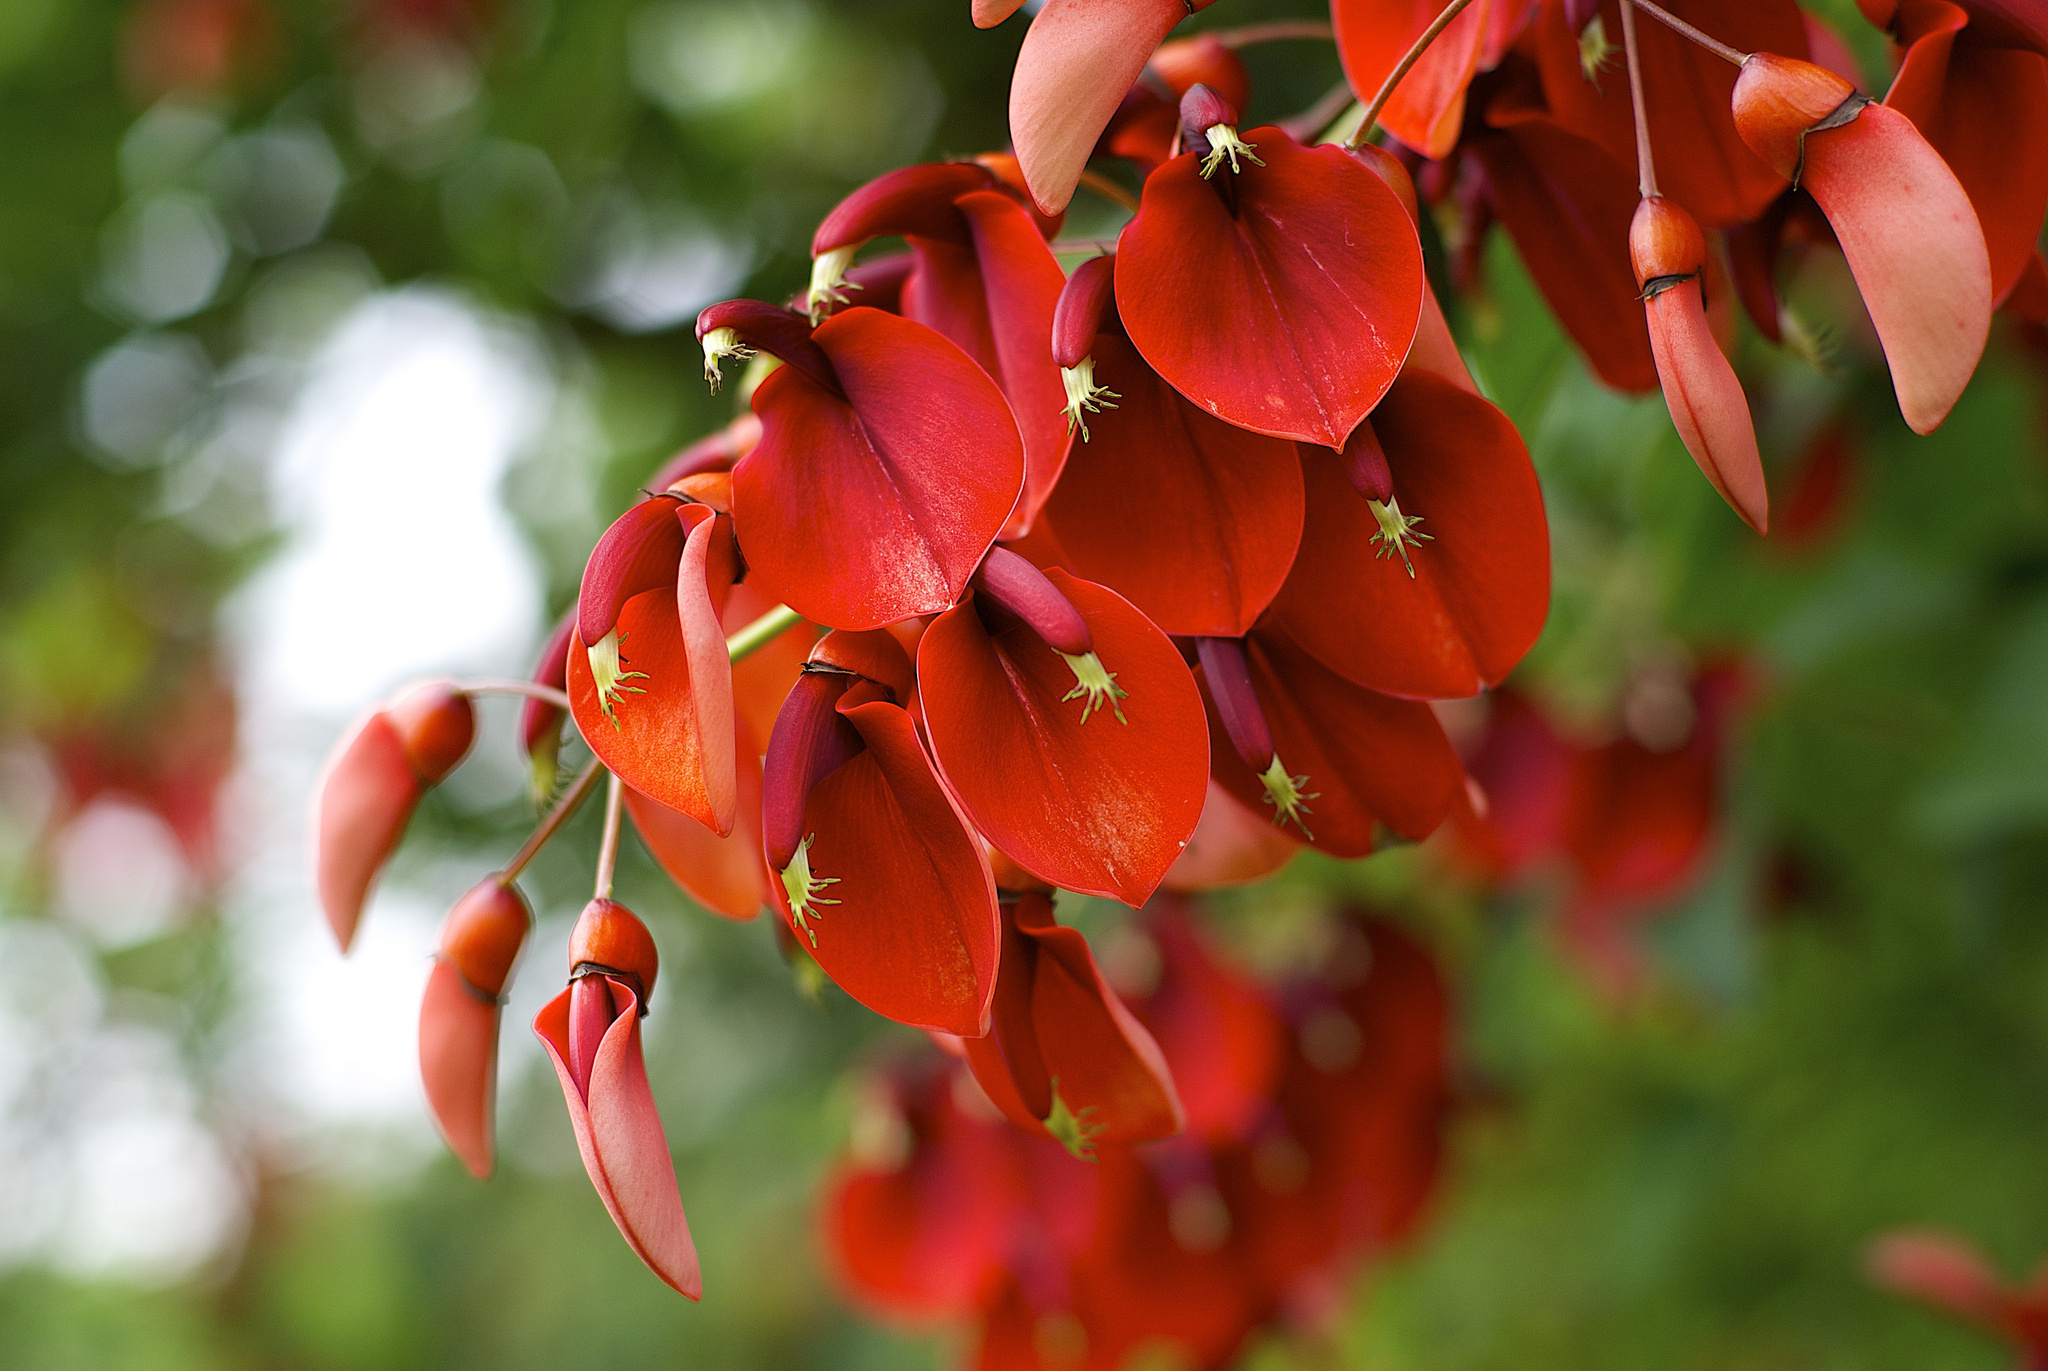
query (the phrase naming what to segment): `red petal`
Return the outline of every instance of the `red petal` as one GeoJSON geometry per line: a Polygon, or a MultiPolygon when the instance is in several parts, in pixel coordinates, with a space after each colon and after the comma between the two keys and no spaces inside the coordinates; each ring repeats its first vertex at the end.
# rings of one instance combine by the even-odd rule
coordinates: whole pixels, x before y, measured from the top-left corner
{"type": "Polygon", "coordinates": [[[1044,1135],[1043,1120],[1054,1111],[1053,1095],[1081,1120],[1091,1142],[1105,1146],[1149,1142],[1178,1132],[1184,1121],[1173,1081],[1157,1044],[1102,978],[1085,938],[1077,930],[1052,924],[1049,901],[1028,895],[1043,906],[1042,925],[1027,922],[1029,914],[1007,919],[990,1034],[964,1041],[968,1062],[989,1096],[1021,1128],[1044,1135]]]}
{"type": "Polygon", "coordinates": [[[810,654],[809,661],[836,667],[887,687],[895,695],[897,702],[907,705],[915,691],[914,666],[910,655],[894,634],[886,630],[859,631],[835,630],[817,641],[810,654]]]}
{"type": "Polygon", "coordinates": [[[738,722],[737,818],[732,832],[722,838],[686,814],[679,813],[629,787],[624,798],[636,829],[657,862],[675,883],[706,909],[736,920],[751,920],[768,901],[771,876],[762,860],[761,813],[761,758],[745,720],[738,722]]]}
{"type": "Polygon", "coordinates": [[[1254,883],[1280,871],[1300,849],[1301,843],[1266,817],[1248,809],[1211,779],[1200,820],[1187,845],[1162,882],[1162,889],[1179,892],[1193,892],[1254,883]]]}
{"type": "Polygon", "coordinates": [[[1873,1283],[1982,1324],[1998,1327],[2005,1295],[2004,1282],[1977,1251],[1951,1235],[1934,1230],[1897,1230],[1880,1236],[1868,1249],[1867,1264],[1873,1283]]]}
{"type": "Polygon", "coordinates": [[[382,710],[367,715],[331,752],[316,788],[312,821],[316,884],[322,906],[341,951],[347,953],[375,877],[398,844],[423,788],[408,760],[400,736],[382,710]]]}
{"type": "Polygon", "coordinates": [[[1076,691],[1075,671],[1022,624],[990,636],[971,600],[941,616],[926,632],[919,649],[919,693],[935,761],[980,833],[1025,869],[1057,887],[1143,904],[1196,827],[1204,794],[1205,726],[1189,670],[1167,637],[1114,592],[1053,569],[1046,574],[1085,617],[1099,659],[1129,696],[1121,702],[1124,723],[1106,705],[1082,719],[1084,700],[1063,698],[1076,691]]]}
{"type": "Polygon", "coordinates": [[[601,1042],[591,1076],[587,1107],[568,1067],[568,1011],[570,995],[566,990],[541,1010],[533,1025],[558,1073],[586,1172],[619,1229],[637,1256],[663,1281],[694,1301],[702,1297],[699,1261],[682,1206],[665,1133],[648,1084],[642,1055],[638,1000],[627,982],[606,976],[618,1014],[601,1042]]]}
{"type": "MultiPolygon", "coordinates": [[[[1443,159],[1456,141],[1461,125],[1466,89],[1477,69],[1491,6],[1484,0],[1465,9],[1438,37],[1403,78],[1379,116],[1379,122],[1401,142],[1432,159],[1443,159]]],[[[1442,10],[1437,0],[1335,0],[1332,9],[1339,54],[1352,89],[1368,100],[1378,90],[1403,55],[1442,10]]]]}
{"type": "Polygon", "coordinates": [[[1048,213],[1064,210],[1097,139],[1156,47],[1189,12],[1183,0],[1126,0],[1110,5],[1094,0],[1048,0],[1033,20],[1017,58],[1010,89],[1009,123],[1019,162],[1034,200],[1048,213]]]}
{"type": "Polygon", "coordinates": [[[447,1144],[473,1175],[482,1180],[492,1171],[496,1064],[500,1008],[471,989],[451,961],[437,956],[427,981],[419,1018],[419,1053],[421,1077],[431,1112],[447,1144]]]}
{"type": "Polygon", "coordinates": [[[1976,214],[1953,172],[1904,115],[1880,105],[1870,105],[1847,125],[1807,135],[1802,183],[1823,210],[1842,247],[1884,349],[1904,418],[1917,433],[1930,433],[1945,418],[1973,374],[1987,340],[1992,297],[1988,256],[1976,214]]]}
{"type": "Polygon", "coordinates": [[[1189,1134],[1217,1144],[1247,1137],[1272,1095],[1285,1053],[1287,1030],[1258,984],[1217,959],[1193,925],[1185,901],[1153,901],[1145,926],[1160,954],[1160,975],[1155,991],[1132,1007],[1155,1036],[1180,1089],[1189,1134]]]}
{"type": "Polygon", "coordinates": [[[673,590],[646,591],[629,600],[617,620],[622,668],[646,675],[624,680],[608,718],[599,700],[587,653],[570,652],[568,683],[574,717],[585,739],[607,767],[636,789],[724,835],[732,831],[738,804],[731,668],[721,621],[707,594],[706,580],[720,520],[705,516],[690,533],[673,590]]]}
{"type": "MultiPolygon", "coordinates": [[[[1375,820],[1412,839],[1425,838],[1445,817],[1462,786],[1462,769],[1430,707],[1365,689],[1328,670],[1279,634],[1259,631],[1245,642],[1253,680],[1282,765],[1292,774],[1308,776],[1310,845],[1340,857],[1361,857],[1371,850],[1375,820]]],[[[1270,815],[1274,810],[1262,783],[1228,745],[1211,707],[1212,767],[1216,779],[1249,809],[1270,815]]]]}
{"type": "Polygon", "coordinates": [[[1562,849],[1574,767],[1574,754],[1535,705],[1518,693],[1505,689],[1489,697],[1486,730],[1478,747],[1467,757],[1467,768],[1485,800],[1484,812],[1459,825],[1458,836],[1463,858],[1490,880],[1512,880],[1562,849]]]}
{"type": "Polygon", "coordinates": [[[1007,404],[993,381],[954,345],[924,325],[869,309],[854,307],[820,324],[812,338],[826,352],[849,399],[841,401],[796,368],[778,368],[756,390],[753,405],[765,424],[761,443],[735,470],[734,498],[739,537],[755,584],[807,618],[836,627],[866,629],[946,608],[956,599],[1017,502],[1023,479],[1023,448],[1007,404]]]}
{"type": "Polygon", "coordinates": [[[1993,298],[2005,297],[2034,253],[2048,205],[2048,61],[2038,53],[1980,46],[1979,31],[1962,8],[1941,0],[1914,0],[1901,7],[1899,36],[1906,45],[1905,55],[1885,103],[1909,117],[1943,158],[1969,195],[1987,241],[1993,298]]]}
{"type": "Polygon", "coordinates": [[[1120,334],[1098,334],[1093,346],[1096,381],[1116,391],[1115,408],[1088,417],[1088,441],[1073,437],[1067,468],[1044,513],[1064,554],[1062,564],[1081,576],[1115,588],[1166,633],[1234,637],[1245,633],[1285,580],[1302,530],[1301,472],[1291,444],[1238,429],[1195,407],[1160,379],[1120,334]]]}
{"type": "MultiPolygon", "coordinates": [[[[925,759],[909,715],[898,706],[875,701],[842,711],[867,747],[812,788],[803,818],[813,876],[833,881],[820,894],[838,902],[812,910],[797,936],[835,983],[867,1007],[898,1022],[974,1037],[983,1033],[996,975],[1000,934],[993,879],[985,855],[925,759]]],[[[778,879],[773,894],[792,928],[787,895],[778,879]]]]}
{"type": "Polygon", "coordinates": [[[1399,555],[1381,555],[1373,540],[1381,529],[1367,501],[1353,489],[1335,455],[1325,449],[1301,448],[1308,514],[1297,564],[1267,618],[1339,674],[1381,692],[1427,698],[1467,697],[1504,678],[1528,650],[1542,629],[1549,603],[1550,557],[1542,495],[1526,450],[1512,423],[1493,405],[1430,373],[1405,373],[1371,419],[1394,475],[1396,504],[1433,540],[1406,549],[1413,577],[1399,555]]]}
{"type": "Polygon", "coordinates": [[[1275,127],[1244,135],[1263,162],[1205,181],[1196,154],[1184,154],[1148,177],[1139,213],[1123,231],[1116,270],[1116,298],[1129,337],[1156,371],[1195,403],[1239,427],[1339,448],[1390,386],[1416,334],[1423,284],[1422,258],[1415,230],[1396,193],[1378,176],[1337,147],[1303,148],[1275,127]]]}
{"type": "Polygon", "coordinates": [[[1768,528],[1768,493],[1748,404],[1740,383],[1710,331],[1697,281],[1688,280],[1645,301],[1645,309],[1664,397],[1678,435],[1716,491],[1760,535],[1768,528]]]}
{"type": "Polygon", "coordinates": [[[877,237],[896,236],[943,239],[965,247],[971,241],[966,225],[954,206],[954,198],[988,188],[995,180],[989,170],[970,161],[913,165],[888,172],[850,193],[821,221],[812,241],[811,253],[814,258],[839,248],[857,247],[877,237]]]}
{"type": "MultiPolygon", "coordinates": [[[[1748,149],[1737,133],[1729,106],[1738,68],[1655,21],[1636,24],[1653,153],[1660,192],[1682,204],[1705,227],[1721,227],[1755,219],[1785,187],[1785,180],[1748,149]]],[[[1628,81],[1618,53],[1596,83],[1587,81],[1580,63],[1578,35],[1570,29],[1562,0],[1546,0],[1529,36],[1542,72],[1543,91],[1552,116],[1562,129],[1595,143],[1628,172],[1635,171],[1635,135],[1628,81]]],[[[1762,51],[1804,60],[1808,53],[1805,26],[1794,0],[1754,0],[1736,6],[1709,0],[1677,0],[1666,8],[1743,52],[1762,51]]],[[[1599,15],[1610,43],[1621,43],[1619,0],[1603,0],[1599,15]]]]}
{"type": "Polygon", "coordinates": [[[594,646],[612,629],[624,604],[638,594],[672,584],[688,531],[677,515],[681,504],[673,498],[652,498],[631,507],[604,532],[587,560],[579,592],[577,618],[580,637],[585,646],[594,646]]]}

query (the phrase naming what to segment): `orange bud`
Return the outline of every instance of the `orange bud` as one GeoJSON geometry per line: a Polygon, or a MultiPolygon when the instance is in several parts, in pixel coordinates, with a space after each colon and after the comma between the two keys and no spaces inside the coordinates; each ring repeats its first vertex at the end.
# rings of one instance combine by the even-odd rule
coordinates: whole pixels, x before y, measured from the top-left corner
{"type": "Polygon", "coordinates": [[[1795,178],[1800,167],[1803,136],[1858,95],[1853,85],[1832,71],[1812,63],[1768,53],[1754,53],[1745,61],[1735,84],[1732,100],[1736,128],[1749,147],[1783,177],[1795,178]]]}
{"type": "Polygon", "coordinates": [[[495,997],[502,993],[532,922],[528,907],[516,887],[494,874],[473,888],[456,903],[443,926],[439,946],[440,955],[453,963],[471,987],[482,994],[495,997]]]}
{"type": "Polygon", "coordinates": [[[437,784],[460,762],[475,738],[475,712],[470,698],[446,681],[428,681],[411,688],[383,711],[397,732],[411,767],[425,785],[437,784]]]}
{"type": "Polygon", "coordinates": [[[1643,200],[1632,221],[1629,242],[1631,259],[1639,288],[1646,288],[1651,281],[1664,277],[1691,276],[1703,270],[1706,253],[1704,237],[1693,217],[1675,203],[1658,195],[1643,200]]]}
{"type": "Polygon", "coordinates": [[[683,478],[675,483],[670,489],[719,513],[731,514],[732,474],[727,471],[697,473],[683,478]]]}
{"type": "Polygon", "coordinates": [[[650,933],[638,917],[621,904],[603,897],[588,902],[573,930],[569,946],[569,962],[572,976],[583,967],[597,968],[634,984],[644,1010],[654,986],[658,968],[658,953],[650,933]]]}

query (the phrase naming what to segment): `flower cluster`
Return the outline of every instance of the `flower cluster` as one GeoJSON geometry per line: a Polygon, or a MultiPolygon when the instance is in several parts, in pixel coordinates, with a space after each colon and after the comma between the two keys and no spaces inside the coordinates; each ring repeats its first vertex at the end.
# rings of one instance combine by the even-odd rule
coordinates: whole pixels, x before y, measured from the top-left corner
{"type": "MultiPolygon", "coordinates": [[[[535,1022],[555,1061],[591,1177],[634,1249],[671,1285],[697,1295],[696,1260],[638,1049],[656,966],[646,929],[609,899],[616,834],[627,813],[667,871],[711,909],[742,920],[768,905],[829,978],[877,1014],[949,1038],[1001,1114],[1078,1156],[1198,1132],[1186,1080],[1051,906],[1055,889],[1121,901],[1257,878],[1306,844],[1343,859],[1366,855],[1381,829],[1413,840],[1485,805],[1430,704],[1498,686],[1538,638],[1549,603],[1549,545],[1542,495],[1523,439],[1467,372],[1424,264],[1421,186],[1481,227],[1497,216],[1599,374],[1627,389],[1661,384],[1679,433],[1716,490],[1760,533],[1769,503],[1745,396],[1725,355],[1737,297],[1769,338],[1789,337],[1774,295],[1774,266],[1793,243],[1833,238],[1862,290],[1910,425],[1938,425],[1977,365],[1995,298],[2022,301],[2030,258],[2009,229],[2048,203],[2047,158],[2022,157],[2017,184],[1965,182],[1976,78],[1944,79],[1942,62],[2047,98],[2036,32],[1962,9],[1936,21],[1909,3],[1884,17],[1913,48],[1892,105],[1876,105],[1820,64],[1791,0],[1746,0],[1692,16],[1757,51],[1738,50],[1650,3],[1451,4],[1431,20],[1389,0],[1337,0],[1335,33],[1354,89],[1379,88],[1343,143],[1314,143],[1315,127],[1240,127],[1250,84],[1231,44],[1214,35],[1162,45],[1185,0],[1050,0],[1033,19],[1011,95],[1015,151],[892,171],[850,194],[816,229],[810,285],[789,303],[728,300],[697,319],[707,380],[746,360],[749,413],[674,458],[599,540],[532,683],[431,683],[375,714],[340,748],[319,802],[320,892],[343,947],[413,804],[468,748],[477,689],[527,693],[524,739],[546,790],[567,720],[596,756],[523,851],[452,914],[422,1018],[422,1069],[444,1131],[473,1170],[487,1170],[497,1002],[529,921],[512,880],[572,807],[610,777],[598,886],[571,948],[571,986],[535,1022]],[[1117,238],[1075,250],[1057,237],[1076,185],[1130,199],[1089,161],[1135,167],[1143,188],[1117,238]],[[1605,34],[1620,31],[1629,80],[1607,79],[1605,34]],[[1382,120],[1405,156],[1368,141],[1382,120]]],[[[1575,817],[1562,844],[1580,861],[1588,910],[1632,894],[1642,875],[1575,817]]],[[[1605,805],[1628,807],[1629,760],[1571,768],[1612,777],[1605,805]]],[[[1139,1164],[1104,1195],[1158,1199],[1139,1164]]],[[[984,24],[1017,6],[976,4],[984,24]]]]}

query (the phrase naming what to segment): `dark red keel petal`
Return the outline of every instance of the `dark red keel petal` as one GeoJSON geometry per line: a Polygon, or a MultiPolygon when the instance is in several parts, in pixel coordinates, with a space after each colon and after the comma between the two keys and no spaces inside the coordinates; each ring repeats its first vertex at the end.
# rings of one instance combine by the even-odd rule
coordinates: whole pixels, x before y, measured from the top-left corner
{"type": "Polygon", "coordinates": [[[617,978],[605,977],[617,1013],[597,1049],[586,1100],[570,1069],[569,1022],[570,990],[565,990],[540,1011],[533,1026],[557,1072],[586,1171],[628,1245],[659,1278],[690,1299],[701,1299],[702,1285],[698,1258],[681,1202],[668,1144],[647,1080],[641,1046],[639,1002],[630,985],[617,978]]]}
{"type": "Polygon", "coordinates": [[[1277,128],[1265,127],[1244,134],[1264,163],[1204,179],[1199,155],[1187,152],[1147,178],[1140,212],[1122,232],[1115,289],[1123,323],[1134,345],[1158,373],[1195,404],[1242,428],[1338,448],[1390,386],[1417,334],[1424,272],[1416,232],[1398,198],[1382,179],[1335,146],[1304,149],[1277,128]]]}
{"type": "Polygon", "coordinates": [[[756,390],[752,405],[764,424],[761,442],[735,469],[733,494],[738,536],[755,584],[807,618],[834,627],[868,629],[944,609],[956,599],[1016,504],[1023,481],[1023,448],[1016,424],[997,385],[959,348],[926,326],[870,309],[853,307],[820,324],[812,338],[829,357],[847,398],[842,400],[795,368],[777,369],[756,390]]]}
{"type": "Polygon", "coordinates": [[[774,882],[777,906],[828,976],[858,1002],[898,1022],[971,1037],[982,1034],[995,981],[1000,939],[994,884],[985,852],[933,773],[907,711],[877,700],[841,711],[866,746],[811,789],[804,811],[802,859],[815,883],[813,900],[798,921],[784,879],[774,882]]]}
{"type": "Polygon", "coordinates": [[[978,830],[1019,865],[1051,885],[1142,905],[1177,857],[1199,818],[1204,792],[1206,728],[1189,670],[1169,640],[1126,601],[1105,588],[1052,569],[1046,575],[1082,614],[1093,637],[1094,654],[1126,697],[1098,704],[1081,696],[1075,669],[1021,623],[991,636],[972,601],[950,610],[927,629],[919,648],[919,696],[936,763],[978,830]]]}
{"type": "Polygon", "coordinates": [[[1065,555],[1062,564],[1078,575],[1114,588],[1168,634],[1239,637],[1278,591],[1293,561],[1302,525],[1301,475],[1292,444],[1239,429],[1199,409],[1163,381],[1120,333],[1101,333],[1091,345],[1095,380],[1116,393],[1115,407],[1089,417],[1086,441],[1076,429],[1061,479],[1044,513],[1065,555]]]}
{"type": "MultiPolygon", "coordinates": [[[[1320,850],[1349,859],[1371,852],[1375,820],[1410,839],[1425,838],[1445,818],[1463,785],[1463,769],[1429,706],[1364,689],[1333,672],[1279,634],[1260,631],[1246,641],[1246,653],[1259,700],[1272,734],[1279,765],[1292,776],[1305,776],[1307,841],[1320,850]]],[[[1223,727],[1212,711],[1212,765],[1216,779],[1246,807],[1270,815],[1275,811],[1264,784],[1223,740],[1223,727]]]]}
{"type": "Polygon", "coordinates": [[[467,985],[455,965],[444,956],[435,958],[422,999],[417,1037],[421,1077],[430,1110],[449,1147],[477,1179],[487,1177],[492,1171],[497,1047],[501,1008],[467,985]]]}
{"type": "Polygon", "coordinates": [[[1381,522],[1328,449],[1301,448],[1308,512],[1299,557],[1267,617],[1327,666],[1355,682],[1385,693],[1422,698],[1470,696],[1504,678],[1540,635],[1549,604],[1550,554],[1542,495],[1525,446],[1511,422],[1492,404],[1431,373],[1406,372],[1370,420],[1389,462],[1399,515],[1420,518],[1413,531],[1430,539],[1395,553],[1386,546],[1381,522]]]}

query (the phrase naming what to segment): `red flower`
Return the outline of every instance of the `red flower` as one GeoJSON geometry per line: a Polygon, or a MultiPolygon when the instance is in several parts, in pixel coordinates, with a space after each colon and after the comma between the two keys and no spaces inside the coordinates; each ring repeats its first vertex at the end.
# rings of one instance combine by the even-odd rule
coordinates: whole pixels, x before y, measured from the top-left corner
{"type": "MultiPolygon", "coordinates": [[[[1512,32],[1502,32],[1522,23],[1521,6],[1510,0],[1481,0],[1468,6],[1428,47],[1396,88],[1377,121],[1405,145],[1431,158],[1444,158],[1458,138],[1464,111],[1466,90],[1476,72],[1494,65],[1512,32]]],[[[1345,75],[1361,98],[1370,99],[1408,50],[1444,7],[1435,0],[1332,0],[1332,17],[1345,75]]]]}
{"type": "Polygon", "coordinates": [[[704,310],[697,327],[712,375],[720,358],[765,350],[787,363],[762,381],[751,402],[764,427],[760,443],[734,468],[733,501],[738,539],[756,584],[807,618],[834,627],[869,630],[917,614],[936,613],[952,605],[1016,505],[1023,482],[1023,448],[1008,406],[994,382],[955,345],[924,325],[867,308],[848,309],[813,329],[801,315],[751,301],[733,301],[704,310]]]}
{"type": "Polygon", "coordinates": [[[473,1175],[483,1179],[492,1170],[497,1050],[503,992],[531,924],[531,914],[516,887],[495,875],[478,884],[457,903],[445,922],[421,1004],[418,1035],[421,1076],[429,1106],[447,1143],[473,1175]]]}

